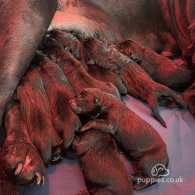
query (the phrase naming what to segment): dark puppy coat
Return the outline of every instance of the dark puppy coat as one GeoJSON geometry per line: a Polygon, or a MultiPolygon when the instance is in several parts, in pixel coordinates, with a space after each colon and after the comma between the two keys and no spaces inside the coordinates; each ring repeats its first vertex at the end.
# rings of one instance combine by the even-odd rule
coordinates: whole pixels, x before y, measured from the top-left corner
{"type": "MultiPolygon", "coordinates": [[[[86,40],[85,45],[87,55],[89,59],[92,58],[95,62],[95,63],[101,67],[107,68],[113,71],[118,74],[123,81],[128,91],[128,93],[147,102],[152,112],[154,117],[166,128],[166,124],[160,115],[158,109],[158,102],[163,102],[162,99],[166,99],[167,97],[171,97],[171,104],[178,105],[181,107],[186,107],[181,97],[177,96],[176,93],[167,87],[160,84],[152,80],[150,76],[135,62],[128,57],[118,51],[116,47],[110,46],[105,44],[99,40],[94,38],[89,38],[91,39],[86,40]]],[[[166,104],[163,106],[167,106],[166,104]]]]}
{"type": "Polygon", "coordinates": [[[60,151],[56,147],[61,143],[61,139],[54,128],[52,121],[52,117],[49,103],[48,98],[46,92],[44,88],[44,84],[40,75],[36,69],[32,68],[25,74],[18,87],[16,94],[16,98],[20,101],[22,112],[23,118],[24,118],[28,128],[30,136],[33,142],[36,146],[40,152],[45,163],[49,163],[52,159],[52,153],[54,161],[59,155],[60,151]],[[56,148],[52,152],[52,148],[56,148]]]}
{"type": "MultiPolygon", "coordinates": [[[[1,157],[2,157],[2,163],[6,170],[10,175],[11,179],[16,179],[18,183],[23,184],[39,184],[44,183],[44,165],[40,155],[38,151],[32,142],[30,134],[28,130],[27,124],[22,114],[23,110],[20,104],[15,104],[10,107],[5,117],[5,126],[7,134],[6,140],[4,144],[1,157]]],[[[4,194],[9,194],[8,192],[4,194]]],[[[9,190],[15,190],[14,189],[9,190]]]]}
{"type": "Polygon", "coordinates": [[[141,45],[137,42],[133,40],[128,40],[126,41],[121,43],[119,47],[121,52],[128,56],[133,60],[137,62],[156,82],[160,83],[173,89],[180,90],[180,91],[186,88],[192,81],[192,71],[184,65],[180,65],[180,66],[173,61],[156,53],[156,52],[151,49],[145,47],[141,45]]]}
{"type": "Polygon", "coordinates": [[[85,88],[90,87],[95,87],[101,89],[101,90],[112,94],[119,98],[120,98],[120,95],[117,89],[113,84],[106,82],[99,81],[90,76],[84,66],[68,52],[66,51],[52,40],[49,43],[49,39],[46,46],[45,44],[45,50],[47,53],[50,59],[59,64],[65,74],[70,82],[76,93],[78,93],[85,88]]]}
{"type": "Polygon", "coordinates": [[[91,130],[83,133],[77,137],[75,139],[73,143],[73,148],[78,156],[80,157],[82,168],[88,189],[90,194],[99,195],[129,195],[133,194],[132,190],[132,186],[131,179],[126,170],[117,153],[115,142],[111,136],[97,130],[91,128],[91,130]]]}
{"type": "MultiPolygon", "coordinates": [[[[124,151],[126,155],[132,159],[137,170],[136,177],[145,178],[153,178],[151,173],[153,166],[154,168],[157,164],[161,164],[165,167],[169,166],[168,165],[168,156],[166,146],[164,142],[160,136],[152,126],[138,116],[120,101],[113,96],[102,91],[98,89],[90,89],[86,89],[81,92],[77,98],[70,101],[71,106],[74,111],[78,114],[87,114],[91,113],[96,114],[97,118],[91,121],[82,127],[81,131],[85,131],[93,128],[101,130],[108,133],[112,134],[115,139],[124,151]]],[[[135,188],[138,189],[146,187],[146,184],[136,184],[135,188]]]]}
{"type": "Polygon", "coordinates": [[[63,73],[59,66],[40,53],[38,53],[35,57],[33,62],[37,65],[36,69],[40,74],[41,78],[42,78],[47,95],[49,102],[52,116],[52,120],[55,128],[58,132],[60,134],[63,136],[64,146],[64,150],[68,149],[72,142],[74,137],[74,132],[77,131],[81,127],[81,123],[78,117],[71,109],[68,103],[71,98],[75,97],[75,94],[73,89],[65,75],[63,73]]]}

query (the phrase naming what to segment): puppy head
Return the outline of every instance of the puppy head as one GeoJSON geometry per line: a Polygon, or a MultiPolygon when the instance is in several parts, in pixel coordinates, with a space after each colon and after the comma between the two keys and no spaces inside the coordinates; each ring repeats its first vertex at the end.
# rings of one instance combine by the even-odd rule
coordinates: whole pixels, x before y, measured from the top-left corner
{"type": "Polygon", "coordinates": [[[123,53],[128,56],[133,60],[138,61],[141,59],[142,55],[142,49],[140,45],[138,44],[139,43],[133,40],[128,40],[123,42],[122,42],[119,47],[122,53],[123,53]]]}
{"type": "Polygon", "coordinates": [[[87,114],[91,115],[99,113],[99,112],[101,109],[102,104],[101,101],[101,95],[100,97],[101,90],[96,88],[89,88],[82,90],[77,96],[77,98],[73,99],[69,102],[72,109],[76,114],[87,114]]]}

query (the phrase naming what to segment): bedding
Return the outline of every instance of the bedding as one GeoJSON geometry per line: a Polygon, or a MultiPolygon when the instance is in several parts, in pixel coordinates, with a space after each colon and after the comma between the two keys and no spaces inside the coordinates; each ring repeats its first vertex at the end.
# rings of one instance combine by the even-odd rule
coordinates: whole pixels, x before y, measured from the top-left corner
{"type": "MultiPolygon", "coordinates": [[[[160,123],[151,116],[150,112],[144,103],[130,96],[124,96],[125,104],[141,117],[148,122],[159,132],[166,144],[170,160],[169,167],[169,175],[165,179],[170,180],[165,182],[160,182],[152,186],[140,191],[134,191],[134,195],[168,195],[172,194],[183,195],[195,195],[195,170],[194,166],[195,158],[194,150],[195,142],[195,120],[188,110],[178,109],[179,108],[169,109],[160,107],[160,112],[167,124],[167,128],[163,128],[160,123]]],[[[70,159],[63,159],[59,164],[51,166],[46,169],[46,174],[45,185],[42,187],[39,186],[30,188],[28,187],[23,187],[20,189],[21,195],[75,195],[86,194],[87,190],[85,184],[82,172],[77,158],[70,159]]],[[[132,165],[120,154],[128,172],[133,173],[132,165]]]]}

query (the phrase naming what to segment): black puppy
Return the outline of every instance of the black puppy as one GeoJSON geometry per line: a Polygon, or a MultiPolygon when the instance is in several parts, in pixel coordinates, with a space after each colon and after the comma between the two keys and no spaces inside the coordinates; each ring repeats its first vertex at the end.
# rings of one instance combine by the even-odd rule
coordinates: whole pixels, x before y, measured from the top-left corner
{"type": "Polygon", "coordinates": [[[52,117],[53,123],[55,128],[58,132],[60,134],[63,136],[64,145],[64,149],[67,150],[71,144],[73,140],[74,136],[74,132],[79,130],[78,129],[81,127],[81,123],[78,116],[72,111],[68,103],[70,99],[72,99],[76,95],[73,89],[65,75],[63,73],[59,66],[50,60],[42,54],[39,51],[34,58],[33,63],[37,65],[36,69],[40,74],[41,78],[42,78],[47,95],[49,101],[52,117]]]}
{"type": "Polygon", "coordinates": [[[180,66],[173,61],[165,57],[158,54],[154,51],[141,45],[137,42],[133,40],[128,40],[123,42],[122,42],[119,47],[120,51],[131,58],[133,60],[137,62],[153,79],[157,82],[176,90],[182,90],[189,86],[192,81],[192,79],[193,75],[191,70],[185,66],[184,65],[180,65],[180,66]]]}
{"type": "Polygon", "coordinates": [[[25,75],[21,81],[17,89],[16,93],[16,97],[19,101],[21,105],[22,113],[23,118],[24,118],[28,128],[30,136],[33,142],[41,154],[45,164],[47,164],[51,161],[56,161],[60,159],[61,145],[62,141],[53,126],[51,112],[49,103],[48,98],[46,92],[44,88],[44,84],[40,75],[36,69],[31,68],[25,75]]]}
{"type": "Polygon", "coordinates": [[[183,108],[185,104],[180,96],[179,96],[172,90],[167,87],[152,80],[150,76],[135,62],[128,57],[121,53],[113,46],[104,44],[103,42],[99,40],[94,38],[90,38],[85,41],[85,45],[86,53],[89,59],[92,58],[96,64],[102,67],[107,68],[113,71],[118,74],[125,84],[129,94],[130,94],[147,102],[152,112],[154,117],[166,128],[166,124],[160,115],[158,109],[158,104],[160,101],[161,105],[166,101],[162,101],[162,99],[170,98],[169,104],[163,105],[169,107],[172,103],[172,107],[178,105],[183,108]]]}
{"type": "Polygon", "coordinates": [[[112,137],[104,132],[100,132],[99,130],[91,129],[91,130],[83,133],[74,139],[73,145],[73,149],[80,158],[81,162],[82,168],[88,189],[90,194],[97,195],[129,195],[133,194],[132,189],[132,181],[118,155],[115,143],[112,137]]]}
{"type": "MultiPolygon", "coordinates": [[[[113,96],[98,89],[90,88],[84,90],[79,94],[77,98],[70,101],[70,104],[74,112],[78,114],[93,114],[94,117],[96,113],[96,118],[88,123],[82,127],[81,132],[91,129],[98,129],[108,133],[112,134],[115,139],[122,148],[127,156],[131,158],[134,162],[135,167],[137,172],[134,176],[135,181],[140,178],[157,178],[158,174],[154,177],[151,172],[153,168],[158,164],[162,164],[166,168],[168,165],[168,156],[166,146],[164,142],[160,136],[155,130],[152,126],[138,116],[132,111],[122,102],[113,96]]],[[[152,182],[147,183],[143,182],[138,183],[134,184],[134,189],[141,189],[147,186],[152,184],[152,182]]]]}
{"type": "Polygon", "coordinates": [[[60,65],[60,66],[70,82],[76,93],[78,93],[85,88],[90,87],[95,87],[101,89],[101,90],[112,94],[119,98],[120,98],[120,95],[117,89],[113,84],[106,82],[99,81],[90,76],[87,71],[81,63],[81,62],[76,59],[68,52],[63,49],[55,40],[47,38],[44,42],[45,47],[44,49],[50,59],[60,65]]]}
{"type": "MultiPolygon", "coordinates": [[[[7,137],[2,150],[2,163],[6,170],[10,175],[11,179],[15,179],[20,184],[44,184],[44,165],[40,155],[38,151],[32,142],[30,134],[27,124],[22,114],[23,110],[20,104],[15,104],[10,107],[5,117],[5,126],[7,134],[7,137]]],[[[11,191],[14,190],[14,186],[12,189],[7,189],[11,191]]],[[[4,194],[9,194],[8,192],[4,194]]]]}

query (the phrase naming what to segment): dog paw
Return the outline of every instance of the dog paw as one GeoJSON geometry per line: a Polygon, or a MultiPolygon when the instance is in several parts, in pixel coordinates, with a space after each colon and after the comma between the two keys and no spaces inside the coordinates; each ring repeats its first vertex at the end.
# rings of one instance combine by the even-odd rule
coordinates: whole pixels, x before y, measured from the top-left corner
{"type": "Polygon", "coordinates": [[[3,156],[2,161],[3,159],[3,164],[7,172],[13,176],[18,184],[30,184],[35,185],[44,184],[44,165],[42,160],[38,152],[35,147],[32,144],[25,142],[21,141],[16,143],[16,142],[10,144],[6,143],[5,144],[3,148],[3,156]]]}

